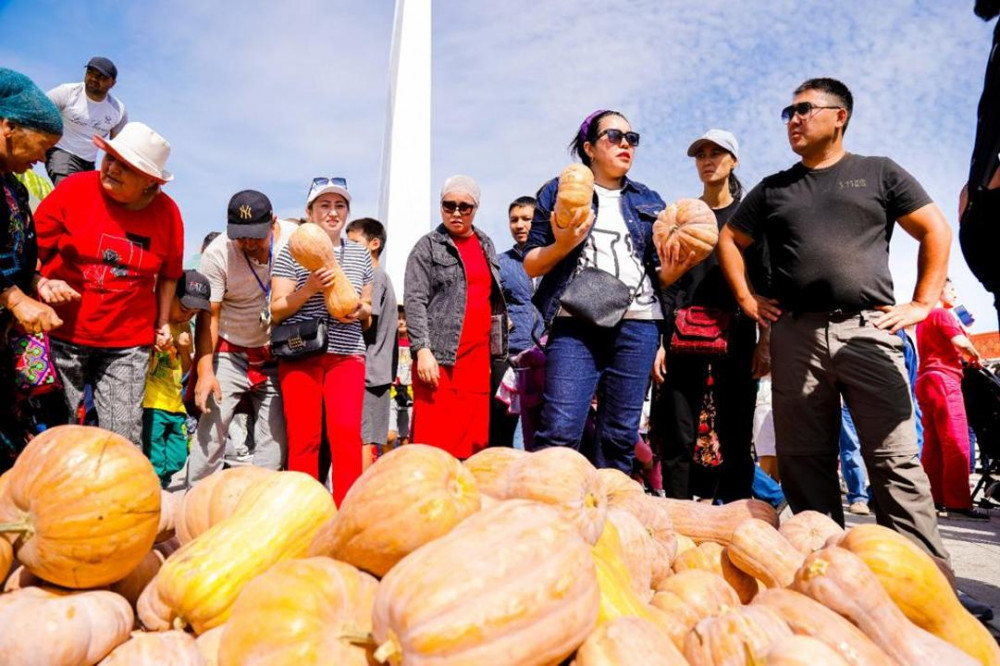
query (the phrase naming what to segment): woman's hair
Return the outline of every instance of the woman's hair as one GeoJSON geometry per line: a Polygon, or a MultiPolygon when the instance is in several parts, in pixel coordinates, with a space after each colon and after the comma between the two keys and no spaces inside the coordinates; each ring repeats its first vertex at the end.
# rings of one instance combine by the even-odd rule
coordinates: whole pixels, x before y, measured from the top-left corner
{"type": "Polygon", "coordinates": [[[580,126],[576,134],[568,147],[570,152],[576,154],[584,165],[591,167],[591,161],[584,149],[584,145],[587,141],[592,144],[596,142],[601,120],[606,117],[612,115],[620,117],[628,122],[627,118],[620,111],[610,110],[597,110],[588,116],[580,126]]]}
{"type": "Polygon", "coordinates": [[[741,200],[744,193],[744,188],[741,182],[736,175],[734,170],[731,170],[728,179],[729,191],[734,200],[741,200]]]}

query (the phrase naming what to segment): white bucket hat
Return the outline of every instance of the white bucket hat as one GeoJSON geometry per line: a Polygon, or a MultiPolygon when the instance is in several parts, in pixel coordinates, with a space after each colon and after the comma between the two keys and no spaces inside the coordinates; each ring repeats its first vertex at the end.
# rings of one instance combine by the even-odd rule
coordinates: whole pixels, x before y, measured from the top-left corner
{"type": "Polygon", "coordinates": [[[101,149],[126,163],[133,168],[163,183],[173,180],[173,175],[164,168],[171,151],[170,143],[144,123],[132,122],[126,124],[114,138],[108,141],[98,136],[93,136],[93,142],[101,149]]]}

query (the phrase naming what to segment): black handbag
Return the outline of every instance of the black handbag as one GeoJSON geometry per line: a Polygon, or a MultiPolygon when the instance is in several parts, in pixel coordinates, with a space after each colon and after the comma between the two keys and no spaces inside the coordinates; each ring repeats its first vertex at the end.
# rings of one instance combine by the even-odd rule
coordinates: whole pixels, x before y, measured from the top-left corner
{"type": "Polygon", "coordinates": [[[578,271],[566,287],[559,299],[562,307],[572,316],[598,327],[609,328],[616,326],[622,319],[628,310],[633,298],[632,290],[623,282],[609,273],[594,267],[585,267],[578,271]]]}
{"type": "Polygon", "coordinates": [[[312,319],[304,321],[281,324],[273,327],[271,333],[271,350],[274,357],[287,360],[296,359],[324,352],[327,345],[327,322],[322,319],[312,319]]]}

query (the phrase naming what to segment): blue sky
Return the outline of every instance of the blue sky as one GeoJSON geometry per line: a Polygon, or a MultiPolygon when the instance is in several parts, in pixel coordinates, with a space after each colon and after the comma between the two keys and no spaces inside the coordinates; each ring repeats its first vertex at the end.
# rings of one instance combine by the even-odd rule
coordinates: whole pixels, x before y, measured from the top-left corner
{"type": "MultiPolygon", "coordinates": [[[[478,178],[484,194],[476,222],[503,247],[509,243],[505,207],[516,196],[533,192],[571,160],[565,148],[582,118],[597,107],[622,109],[643,138],[631,175],[671,199],[699,195],[701,187],[685,147],[711,126],[729,129],[741,139],[740,176],[746,186],[794,163],[778,114],[799,82],[814,75],[841,78],[855,93],[855,114],[845,141],[850,152],[891,156],[919,179],[957,230],[957,194],[966,176],[978,101],[993,27],[972,15],[972,1],[892,0],[869,2],[619,0],[527,1],[434,0],[431,189],[455,172],[478,178]]],[[[189,249],[209,230],[221,228],[229,195],[248,186],[267,192],[280,215],[298,215],[313,175],[346,175],[354,195],[353,216],[375,215],[386,104],[393,3],[388,1],[307,0],[293,3],[234,2],[109,3],[14,2],[0,2],[0,22],[7,28],[0,46],[0,64],[28,73],[44,89],[82,77],[82,66],[92,54],[108,55],[120,66],[118,93],[135,119],[149,123],[174,144],[170,167],[177,179],[167,187],[185,216],[189,249]]],[[[996,328],[990,300],[966,267],[955,239],[950,270],[980,332],[996,328]]],[[[900,231],[893,239],[891,263],[898,299],[909,299],[916,275],[916,244],[900,231]]]]}

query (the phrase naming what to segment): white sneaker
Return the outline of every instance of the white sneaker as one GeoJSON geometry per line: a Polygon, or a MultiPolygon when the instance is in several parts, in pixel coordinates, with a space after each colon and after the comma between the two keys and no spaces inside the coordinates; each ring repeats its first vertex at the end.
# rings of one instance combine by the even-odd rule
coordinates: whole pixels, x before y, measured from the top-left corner
{"type": "Polygon", "coordinates": [[[848,509],[849,513],[857,515],[870,515],[871,512],[867,503],[859,500],[851,504],[848,509]]]}

